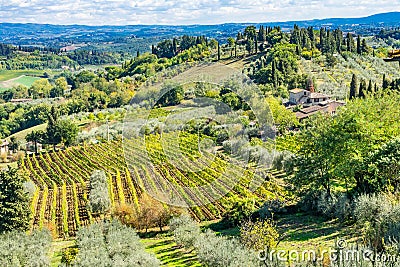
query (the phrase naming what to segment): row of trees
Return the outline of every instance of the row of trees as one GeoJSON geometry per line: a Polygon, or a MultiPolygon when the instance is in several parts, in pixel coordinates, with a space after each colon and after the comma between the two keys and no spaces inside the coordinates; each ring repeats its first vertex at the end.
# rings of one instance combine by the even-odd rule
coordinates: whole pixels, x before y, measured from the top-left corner
{"type": "Polygon", "coordinates": [[[100,223],[95,223],[87,227],[80,229],[77,234],[77,239],[78,253],[75,259],[69,259],[68,263],[77,266],[85,267],[100,266],[110,267],[115,266],[127,267],[146,266],[151,267],[156,266],[160,266],[160,261],[153,255],[146,252],[144,247],[134,229],[123,225],[117,221],[110,221],[112,222],[100,223]]]}
{"type": "Polygon", "coordinates": [[[295,44],[302,49],[312,50],[317,48],[324,54],[331,54],[336,52],[340,53],[344,51],[355,52],[359,54],[363,54],[370,53],[371,51],[367,44],[365,39],[361,39],[360,34],[356,38],[356,43],[355,38],[351,32],[347,33],[345,39],[343,33],[340,29],[329,30],[323,27],[319,29],[319,39],[316,35],[318,32],[313,29],[313,27],[304,28],[300,28],[296,25],[294,25],[294,28],[291,33],[290,38],[290,43],[295,44]]]}
{"type": "MultiPolygon", "coordinates": [[[[246,50],[249,54],[256,53],[256,54],[261,51],[270,46],[272,46],[280,42],[284,39],[287,39],[287,34],[283,33],[280,27],[268,27],[260,26],[258,32],[255,26],[247,26],[243,32],[243,33],[239,32],[236,37],[236,41],[232,38],[228,38],[228,45],[232,48],[234,44],[235,50],[237,50],[236,45],[244,45],[246,50]]],[[[235,55],[236,56],[236,51],[235,55]]]]}
{"type": "Polygon", "coordinates": [[[116,64],[121,63],[123,60],[124,53],[104,52],[93,50],[80,49],[72,51],[73,52],[62,51],[58,48],[48,47],[20,46],[16,47],[9,45],[0,43],[0,56],[6,56],[7,60],[0,62],[4,69],[12,70],[19,69],[44,69],[48,68],[55,69],[59,69],[64,66],[75,67],[85,65],[116,64]]]}
{"type": "Polygon", "coordinates": [[[229,38],[228,43],[229,47],[233,47],[234,44],[236,49],[236,44],[244,44],[249,54],[253,52],[263,51],[266,47],[270,47],[285,40],[292,44],[296,45],[296,52],[299,56],[306,51],[310,51],[311,57],[318,56],[318,51],[324,54],[332,54],[336,52],[340,53],[344,51],[355,52],[359,54],[367,54],[371,52],[371,48],[367,44],[365,39],[361,39],[359,35],[355,38],[353,34],[348,32],[345,38],[343,32],[339,29],[330,30],[323,27],[316,31],[313,27],[301,28],[297,25],[294,25],[294,27],[290,34],[283,33],[279,27],[265,27],[261,25],[258,30],[253,26],[246,27],[243,33],[239,32],[237,35],[236,40],[229,38]]]}
{"type": "Polygon", "coordinates": [[[6,60],[0,60],[0,69],[11,70],[17,70],[34,69],[38,70],[53,69],[61,69],[64,65],[73,68],[78,68],[78,64],[65,55],[61,55],[50,53],[40,53],[37,49],[33,52],[27,53],[14,53],[8,56],[6,60]]]}
{"type": "Polygon", "coordinates": [[[358,97],[364,98],[367,94],[371,94],[374,92],[378,91],[378,89],[377,84],[373,84],[371,80],[370,79],[367,86],[366,80],[362,79],[359,83],[357,77],[354,73],[350,84],[350,88],[349,99],[352,99],[358,97]]]}
{"type": "Polygon", "coordinates": [[[77,49],[71,52],[66,53],[66,56],[78,64],[82,66],[83,65],[91,65],[112,64],[117,64],[122,62],[123,60],[121,54],[117,53],[106,52],[102,52],[94,50],[77,49]]]}
{"type": "MultiPolygon", "coordinates": [[[[172,39],[167,39],[159,43],[156,46],[152,45],[152,54],[157,55],[158,58],[171,58],[175,56],[179,53],[190,48],[195,46],[199,44],[207,46],[209,45],[209,40],[204,36],[192,36],[184,35],[180,37],[176,37],[172,39]]],[[[211,44],[216,41],[215,40],[210,42],[211,44]]]]}
{"type": "Polygon", "coordinates": [[[367,82],[363,79],[362,78],[359,82],[356,74],[353,74],[352,79],[350,84],[350,88],[349,99],[352,99],[358,97],[364,98],[367,94],[371,94],[375,92],[378,92],[379,89],[388,90],[395,90],[399,91],[400,89],[400,79],[395,79],[391,81],[387,79],[385,74],[383,74],[382,87],[377,87],[379,86],[375,83],[374,85],[370,79],[367,86],[367,82]]]}

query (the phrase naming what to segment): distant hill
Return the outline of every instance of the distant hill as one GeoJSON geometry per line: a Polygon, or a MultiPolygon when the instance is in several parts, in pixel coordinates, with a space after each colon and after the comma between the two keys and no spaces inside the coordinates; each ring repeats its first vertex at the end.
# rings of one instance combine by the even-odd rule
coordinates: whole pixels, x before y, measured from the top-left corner
{"type": "Polygon", "coordinates": [[[300,21],[290,21],[286,22],[272,23],[273,24],[278,24],[282,26],[288,26],[292,27],[294,24],[298,24],[300,26],[322,26],[331,25],[335,27],[339,27],[339,26],[347,28],[350,27],[363,26],[372,27],[370,26],[377,27],[392,27],[400,25],[400,12],[390,12],[386,13],[375,14],[370,16],[358,18],[333,18],[319,19],[300,21]]]}
{"type": "MultiPolygon", "coordinates": [[[[233,36],[239,31],[243,30],[247,26],[256,24],[254,23],[230,23],[215,25],[178,25],[174,26],[166,25],[138,25],[116,26],[101,26],[67,25],[32,24],[4,23],[0,23],[0,42],[18,45],[48,45],[61,46],[73,43],[80,43],[117,42],[124,41],[128,38],[143,38],[156,37],[160,39],[184,34],[193,35],[203,35],[225,41],[228,36],[233,36]]],[[[359,18],[333,18],[298,21],[257,23],[256,25],[280,26],[285,30],[289,30],[295,24],[304,27],[309,26],[320,27],[322,26],[334,28],[339,27],[346,31],[354,31],[361,34],[368,33],[370,28],[391,27],[400,26],[400,12],[390,12],[359,18]]]]}

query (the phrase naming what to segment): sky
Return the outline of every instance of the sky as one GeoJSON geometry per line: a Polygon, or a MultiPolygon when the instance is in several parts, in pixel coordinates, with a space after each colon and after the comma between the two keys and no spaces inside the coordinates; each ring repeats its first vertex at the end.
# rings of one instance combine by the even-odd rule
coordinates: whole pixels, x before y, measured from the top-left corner
{"type": "Polygon", "coordinates": [[[400,0],[384,0],[380,1],[372,0],[329,0],[325,1],[317,0],[261,0],[257,1],[251,0],[147,0],[141,1],[111,0],[0,0],[0,22],[29,23],[70,24],[97,25],[120,25],[153,24],[181,25],[186,24],[216,24],[234,22],[270,22],[342,17],[361,17],[373,14],[400,10],[400,0]]]}

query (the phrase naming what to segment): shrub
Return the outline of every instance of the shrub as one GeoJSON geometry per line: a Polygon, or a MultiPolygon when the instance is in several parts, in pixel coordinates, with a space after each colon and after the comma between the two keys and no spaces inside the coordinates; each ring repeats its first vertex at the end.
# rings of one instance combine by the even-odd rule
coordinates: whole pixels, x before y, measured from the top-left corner
{"type": "Polygon", "coordinates": [[[259,210],[258,212],[259,214],[261,219],[272,218],[274,214],[285,212],[286,212],[285,205],[285,204],[281,199],[275,198],[277,199],[271,199],[265,202],[259,210]]]}
{"type": "Polygon", "coordinates": [[[192,220],[189,216],[189,215],[184,214],[186,215],[182,215],[179,217],[174,217],[170,222],[170,231],[172,231],[173,232],[175,241],[180,245],[181,245],[187,248],[193,247],[195,241],[199,235],[200,233],[200,229],[195,221],[192,220]]]}
{"type": "Polygon", "coordinates": [[[115,207],[112,213],[112,217],[118,220],[123,224],[129,226],[134,226],[136,217],[137,219],[137,213],[133,205],[127,204],[120,204],[115,207]]]}
{"type": "Polygon", "coordinates": [[[318,214],[324,216],[328,218],[338,218],[342,222],[350,222],[354,220],[354,200],[348,196],[346,192],[332,193],[329,195],[324,191],[312,191],[302,198],[299,204],[300,208],[305,211],[313,211],[318,214]]]}
{"type": "Polygon", "coordinates": [[[259,262],[254,252],[248,250],[236,239],[229,239],[225,237],[221,236],[216,236],[214,232],[210,230],[208,230],[196,238],[195,247],[198,256],[200,261],[207,266],[214,267],[227,266],[232,267],[253,266],[257,266],[259,262]]]}
{"type": "Polygon", "coordinates": [[[335,195],[333,194],[328,195],[325,191],[321,191],[318,197],[317,202],[317,212],[325,216],[330,218],[334,217],[334,207],[336,203],[337,199],[335,195]]]}
{"type": "Polygon", "coordinates": [[[384,250],[384,243],[385,237],[388,238],[390,234],[395,234],[390,237],[396,238],[400,236],[394,232],[398,227],[400,219],[400,205],[392,202],[388,195],[381,194],[377,195],[373,194],[374,195],[362,195],[357,198],[355,202],[355,208],[354,212],[358,225],[362,227],[364,237],[366,244],[378,251],[384,250]]]}
{"type": "Polygon", "coordinates": [[[340,221],[344,222],[353,220],[354,216],[354,202],[348,197],[347,193],[339,193],[336,198],[336,202],[333,207],[333,213],[334,217],[339,219],[340,221]]]}
{"type": "Polygon", "coordinates": [[[50,266],[49,252],[52,239],[50,234],[46,229],[41,231],[34,231],[30,236],[23,232],[17,232],[15,231],[0,235],[0,266],[5,267],[20,267],[24,266],[28,267],[39,266],[50,266]]]}
{"type": "Polygon", "coordinates": [[[230,202],[235,204],[223,215],[223,220],[227,222],[231,226],[235,226],[239,225],[242,221],[249,219],[254,212],[256,211],[255,202],[254,200],[250,199],[237,199],[237,200],[230,202]]]}
{"type": "Polygon", "coordinates": [[[78,253],[78,248],[74,247],[72,248],[68,248],[63,250],[62,253],[61,263],[63,263],[67,264],[67,266],[73,262],[76,258],[76,256],[78,253]]]}
{"type": "Polygon", "coordinates": [[[215,235],[214,231],[208,230],[204,233],[201,233],[199,226],[187,215],[183,215],[172,219],[170,224],[170,228],[174,235],[176,242],[183,245],[187,248],[194,248],[196,251],[200,262],[209,267],[226,266],[234,267],[251,266],[258,266],[258,261],[255,253],[247,249],[236,239],[229,239],[225,237],[215,235]]]}
{"type": "Polygon", "coordinates": [[[277,170],[284,170],[285,168],[286,163],[288,162],[293,155],[293,154],[287,151],[282,151],[284,152],[278,151],[276,156],[274,158],[272,164],[273,168],[277,170]]]}
{"type": "Polygon", "coordinates": [[[241,239],[243,244],[248,247],[252,249],[258,250],[262,250],[271,251],[271,249],[277,246],[278,242],[279,235],[272,220],[259,220],[255,222],[249,221],[242,224],[240,231],[241,239]]]}
{"type": "Polygon", "coordinates": [[[180,215],[183,211],[182,209],[164,205],[164,204],[148,195],[143,194],[139,201],[139,207],[135,208],[134,206],[125,204],[123,205],[119,205],[113,210],[112,216],[120,221],[126,225],[132,226],[137,229],[143,229],[147,232],[149,228],[154,227],[159,227],[160,231],[163,231],[164,226],[168,225],[170,219],[174,216],[180,215]]]}

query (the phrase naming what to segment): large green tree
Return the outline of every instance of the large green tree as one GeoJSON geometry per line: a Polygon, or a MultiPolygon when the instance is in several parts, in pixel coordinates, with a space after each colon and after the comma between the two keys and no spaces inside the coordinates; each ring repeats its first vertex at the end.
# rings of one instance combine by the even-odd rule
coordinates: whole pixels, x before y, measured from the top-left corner
{"type": "Polygon", "coordinates": [[[231,37],[230,36],[227,40],[230,51],[231,51],[230,55],[232,58],[233,54],[233,51],[235,47],[235,39],[231,37]]]}
{"type": "Polygon", "coordinates": [[[44,79],[35,80],[31,86],[28,91],[30,95],[34,98],[39,98],[48,97],[50,96],[50,92],[53,86],[52,86],[48,80],[49,79],[44,79]]]}
{"type": "Polygon", "coordinates": [[[59,116],[59,112],[55,106],[52,106],[49,114],[48,115],[48,123],[46,129],[46,143],[51,144],[53,145],[54,149],[57,144],[61,142],[61,136],[60,136],[57,128],[57,124],[59,116]]]}
{"type": "Polygon", "coordinates": [[[162,92],[162,96],[158,99],[157,103],[164,106],[176,105],[180,103],[183,99],[184,95],[184,90],[182,86],[183,85],[172,83],[169,83],[165,84],[161,91],[162,92]]]}
{"type": "Polygon", "coordinates": [[[64,145],[68,146],[72,145],[75,141],[77,137],[78,133],[78,126],[70,120],[59,120],[57,123],[57,128],[58,134],[60,137],[61,141],[64,145]]]}
{"type": "Polygon", "coordinates": [[[26,231],[29,227],[30,217],[30,211],[29,207],[30,201],[28,193],[24,191],[24,183],[28,179],[20,173],[19,173],[17,169],[12,168],[10,169],[0,171],[0,233],[16,230],[26,231]]]}
{"type": "Polygon", "coordinates": [[[75,140],[77,136],[78,132],[78,128],[72,121],[68,120],[63,120],[59,119],[59,112],[56,107],[53,106],[48,116],[48,124],[46,128],[45,137],[44,139],[47,144],[52,144],[55,150],[55,146],[60,143],[64,143],[67,146],[71,145],[75,140]]]}
{"type": "Polygon", "coordinates": [[[34,145],[35,153],[38,153],[38,147],[37,145],[38,143],[43,141],[45,137],[45,135],[43,131],[37,130],[39,131],[33,131],[30,133],[26,135],[25,140],[28,142],[32,142],[34,145]]]}
{"type": "Polygon", "coordinates": [[[295,176],[293,180],[300,192],[306,192],[312,189],[325,189],[329,194],[332,190],[332,186],[339,183],[346,186],[349,190],[353,189],[359,192],[369,191],[368,179],[365,175],[365,162],[369,155],[388,141],[400,135],[400,114],[397,107],[400,100],[399,92],[390,91],[377,93],[371,96],[368,95],[364,98],[357,98],[348,102],[346,106],[339,110],[335,116],[320,115],[307,122],[307,128],[298,135],[298,143],[300,147],[293,161],[293,168],[295,176]]]}
{"type": "Polygon", "coordinates": [[[361,176],[363,181],[359,183],[363,185],[362,190],[366,192],[371,193],[382,191],[386,191],[397,192],[400,188],[400,139],[396,138],[383,145],[367,156],[363,163],[362,174],[361,176]]]}
{"type": "Polygon", "coordinates": [[[61,77],[57,79],[56,78],[54,87],[50,90],[50,97],[58,97],[63,96],[65,91],[68,89],[68,85],[67,80],[63,77],[61,77]]]}

